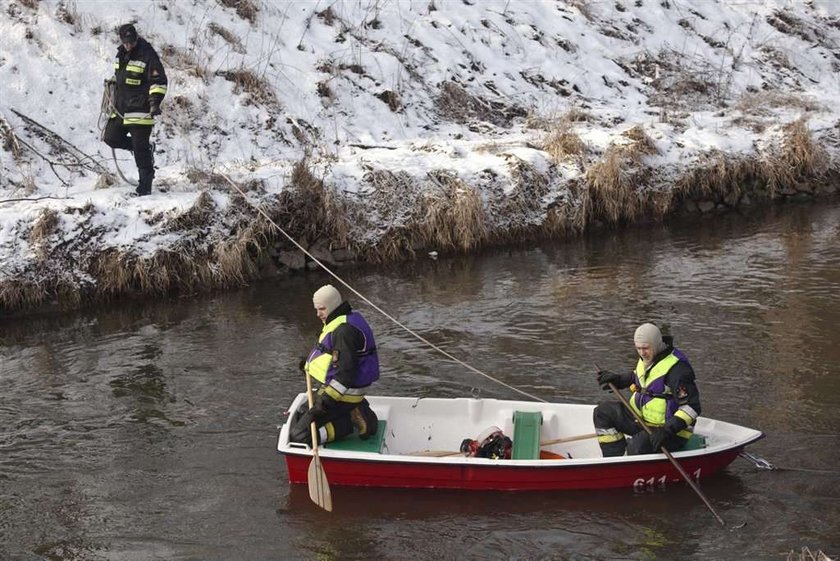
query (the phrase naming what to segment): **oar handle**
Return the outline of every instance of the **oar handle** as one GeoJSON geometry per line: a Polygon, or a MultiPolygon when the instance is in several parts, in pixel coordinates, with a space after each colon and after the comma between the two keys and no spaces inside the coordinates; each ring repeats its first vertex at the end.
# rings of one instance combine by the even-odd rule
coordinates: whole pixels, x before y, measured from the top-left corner
{"type": "MultiPolygon", "coordinates": [[[[701,499],[716,519],[722,526],[726,525],[723,519],[717,513],[711,504],[690,476],[685,471],[663,444],[660,449],[674,466],[683,478],[701,499]]],[[[608,386],[629,411],[648,434],[652,434],[652,431],[637,412],[620,392],[613,383],[609,383],[608,386]]]]}

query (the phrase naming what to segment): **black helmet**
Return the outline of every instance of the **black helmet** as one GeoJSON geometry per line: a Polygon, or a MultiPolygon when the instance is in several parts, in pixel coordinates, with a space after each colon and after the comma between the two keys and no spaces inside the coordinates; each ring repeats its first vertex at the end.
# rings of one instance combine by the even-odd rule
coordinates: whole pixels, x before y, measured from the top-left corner
{"type": "Polygon", "coordinates": [[[133,24],[125,24],[120,27],[118,31],[119,37],[122,43],[133,44],[137,42],[138,36],[137,32],[133,24]]]}

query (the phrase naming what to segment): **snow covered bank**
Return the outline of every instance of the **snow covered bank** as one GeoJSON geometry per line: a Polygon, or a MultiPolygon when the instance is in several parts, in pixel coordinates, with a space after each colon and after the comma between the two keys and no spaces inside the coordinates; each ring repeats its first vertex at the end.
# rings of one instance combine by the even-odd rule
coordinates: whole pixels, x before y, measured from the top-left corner
{"type": "MultiPolygon", "coordinates": [[[[840,141],[837,101],[840,90],[840,6],[837,2],[622,0],[608,2],[515,0],[368,0],[272,2],[258,0],[173,2],[0,0],[0,311],[28,309],[53,300],[66,307],[102,298],[236,285],[262,273],[278,237],[257,206],[306,247],[341,248],[346,255],[375,260],[406,256],[417,250],[461,250],[521,237],[577,233],[594,223],[618,224],[680,210],[700,210],[805,192],[835,191],[840,141]],[[132,187],[116,182],[110,149],[99,141],[101,82],[110,75],[118,25],[131,20],[160,53],[171,83],[155,133],[157,176],[151,197],[129,198],[132,187]],[[243,197],[224,176],[243,186],[243,197]]],[[[136,178],[132,157],[118,152],[120,169],[136,178]]]]}

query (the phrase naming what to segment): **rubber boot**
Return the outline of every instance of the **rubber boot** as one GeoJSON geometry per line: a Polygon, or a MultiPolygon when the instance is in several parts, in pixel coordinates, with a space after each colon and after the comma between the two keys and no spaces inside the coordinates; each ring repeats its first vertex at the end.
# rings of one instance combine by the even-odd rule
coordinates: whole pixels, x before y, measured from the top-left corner
{"type": "Polygon", "coordinates": [[[143,168],[138,170],[139,174],[139,182],[136,191],[136,195],[141,196],[149,195],[151,192],[152,183],[154,176],[154,168],[143,168]]]}
{"type": "Polygon", "coordinates": [[[377,433],[378,429],[378,419],[376,415],[365,400],[362,404],[352,410],[350,414],[352,422],[358,432],[360,439],[365,440],[377,433]]]}

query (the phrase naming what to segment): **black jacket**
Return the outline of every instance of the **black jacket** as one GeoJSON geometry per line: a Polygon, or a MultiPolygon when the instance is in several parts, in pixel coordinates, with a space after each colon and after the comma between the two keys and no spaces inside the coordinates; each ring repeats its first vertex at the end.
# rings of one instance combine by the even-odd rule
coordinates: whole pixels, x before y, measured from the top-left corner
{"type": "Polygon", "coordinates": [[[115,108],[126,124],[135,124],[154,125],[154,120],[150,115],[150,102],[154,100],[158,106],[165,96],[168,82],[163,66],[154,48],[141,36],[132,50],[128,51],[122,45],[118,48],[115,63],[115,108]]]}

